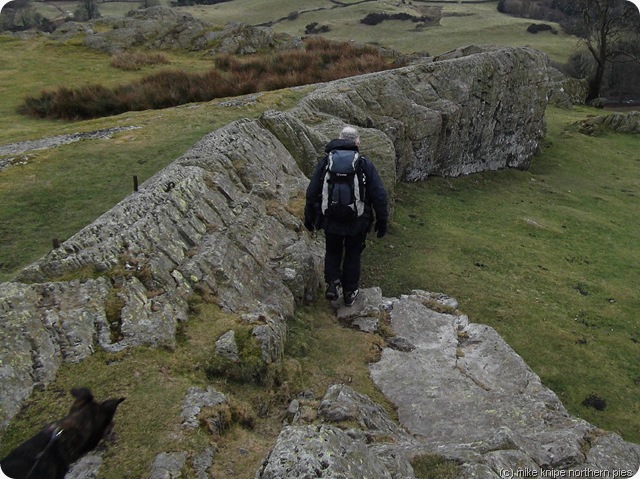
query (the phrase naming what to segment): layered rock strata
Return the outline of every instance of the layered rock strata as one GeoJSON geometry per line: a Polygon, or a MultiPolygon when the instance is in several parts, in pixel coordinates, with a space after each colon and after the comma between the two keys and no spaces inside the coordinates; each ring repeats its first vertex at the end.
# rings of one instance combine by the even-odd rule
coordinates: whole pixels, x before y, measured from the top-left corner
{"type": "Polygon", "coordinates": [[[347,123],[360,127],[364,154],[374,161],[390,194],[397,180],[422,180],[431,175],[457,175],[508,167],[527,168],[544,132],[544,111],[550,88],[546,56],[533,50],[505,48],[480,51],[394,70],[360,76],[311,87],[311,92],[293,110],[267,112],[258,120],[239,120],[204,137],[181,157],[140,186],[137,191],[35,263],[24,269],[13,282],[0,285],[0,429],[14,416],[35,385],[51,382],[61,361],[79,361],[97,348],[116,350],[138,344],[173,346],[177,324],[188,319],[188,300],[195,294],[214,301],[252,327],[266,364],[280,361],[287,332],[285,318],[292,314],[296,305],[314,298],[321,282],[322,242],[308,234],[300,222],[307,180],[326,143],[347,123]]]}

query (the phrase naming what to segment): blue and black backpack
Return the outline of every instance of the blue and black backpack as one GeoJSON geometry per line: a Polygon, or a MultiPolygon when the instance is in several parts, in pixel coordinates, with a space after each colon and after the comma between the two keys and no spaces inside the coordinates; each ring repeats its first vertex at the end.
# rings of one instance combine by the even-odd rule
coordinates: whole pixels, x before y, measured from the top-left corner
{"type": "Polygon", "coordinates": [[[321,212],[328,218],[340,221],[346,221],[353,220],[363,215],[365,208],[366,179],[362,169],[363,160],[357,151],[347,150],[332,150],[328,155],[328,160],[323,183],[321,212]]]}

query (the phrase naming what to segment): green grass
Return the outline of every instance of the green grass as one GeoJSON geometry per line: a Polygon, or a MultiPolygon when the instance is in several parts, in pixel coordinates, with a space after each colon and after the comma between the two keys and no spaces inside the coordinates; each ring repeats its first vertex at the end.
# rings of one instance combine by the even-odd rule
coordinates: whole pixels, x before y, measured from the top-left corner
{"type": "Polygon", "coordinates": [[[443,292],[459,299],[461,309],[475,322],[492,325],[558,396],[572,413],[635,442],[640,442],[640,407],[637,398],[640,388],[640,326],[637,322],[640,255],[636,242],[640,232],[636,207],[640,191],[640,138],[636,135],[605,134],[599,137],[582,136],[571,123],[593,112],[584,108],[569,112],[550,108],[547,115],[549,132],[540,154],[534,158],[531,170],[490,172],[454,179],[431,178],[424,184],[399,184],[394,220],[390,236],[383,241],[371,241],[365,260],[367,284],[381,286],[385,295],[394,296],[415,288],[443,292]],[[592,393],[607,400],[607,408],[603,412],[587,408],[580,403],[592,393]]]}
{"type": "Polygon", "coordinates": [[[534,21],[501,14],[496,10],[497,2],[474,3],[444,2],[415,2],[411,5],[388,0],[373,2],[341,2],[344,6],[336,7],[334,2],[318,0],[266,2],[259,0],[236,0],[211,6],[196,6],[185,9],[195,16],[217,24],[222,24],[233,21],[256,25],[280,20],[295,11],[299,12],[297,19],[280,21],[272,26],[275,31],[300,36],[304,35],[306,25],[314,22],[329,26],[331,30],[322,36],[333,40],[380,44],[404,53],[423,52],[436,55],[470,44],[500,44],[514,46],[529,46],[544,51],[554,60],[564,63],[576,47],[576,39],[564,34],[557,25],[551,24],[561,33],[555,34],[547,32],[535,34],[526,33],[526,28],[534,21]],[[374,26],[363,25],[359,21],[369,13],[385,12],[390,14],[403,12],[420,17],[420,8],[429,6],[441,7],[443,17],[439,25],[416,30],[416,24],[408,21],[386,21],[374,26]]]}
{"type": "Polygon", "coordinates": [[[449,460],[441,456],[428,454],[415,457],[411,462],[416,479],[455,479],[460,477],[460,467],[455,461],[449,460]]]}
{"type": "MultiPolygon", "coordinates": [[[[73,14],[78,7],[78,1],[64,1],[48,2],[40,0],[32,2],[35,11],[50,19],[62,18],[68,15],[64,12],[69,12],[73,14]]],[[[139,2],[113,1],[101,2],[98,5],[99,12],[102,17],[111,16],[124,16],[128,12],[139,7],[139,2]]],[[[169,6],[170,0],[162,0],[160,3],[165,6],[169,6]]]]}

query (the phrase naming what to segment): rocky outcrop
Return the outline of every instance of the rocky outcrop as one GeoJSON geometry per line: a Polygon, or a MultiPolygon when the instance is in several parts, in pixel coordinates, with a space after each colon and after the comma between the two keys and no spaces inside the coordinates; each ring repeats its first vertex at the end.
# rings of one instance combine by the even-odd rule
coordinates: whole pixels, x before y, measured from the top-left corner
{"type": "Polygon", "coordinates": [[[549,72],[553,82],[555,83],[556,87],[552,89],[549,101],[554,105],[562,108],[569,109],[575,104],[585,104],[588,93],[588,82],[584,79],[578,79],[567,76],[554,68],[550,68],[549,72]]]}
{"type": "Polygon", "coordinates": [[[384,409],[345,385],[331,385],[317,409],[321,423],[294,423],[284,428],[257,478],[346,477],[415,478],[411,462],[419,456],[436,454],[458,466],[457,478],[495,478],[515,476],[528,470],[531,476],[542,476],[544,471],[567,475],[569,471],[594,477],[623,472],[630,478],[640,466],[640,446],[623,441],[618,435],[605,432],[582,420],[569,415],[555,394],[543,385],[538,377],[492,328],[473,323],[452,308],[455,303],[449,298],[420,291],[391,300],[382,298],[378,288],[362,291],[349,316],[358,325],[357,319],[375,316],[371,306],[378,301],[379,316],[385,318],[394,333],[412,347],[404,351],[389,347],[383,350],[381,359],[370,366],[371,376],[381,391],[397,410],[399,425],[392,421],[384,409]],[[452,310],[442,314],[438,309],[452,310]]]}
{"type": "Polygon", "coordinates": [[[319,283],[321,244],[302,231],[301,220],[293,212],[308,182],[291,157],[271,133],[255,121],[238,121],[204,138],[179,159],[145,183],[133,194],[40,260],[23,271],[14,282],[0,285],[0,367],[2,426],[11,418],[36,384],[51,381],[60,362],[81,360],[98,346],[111,351],[139,343],[173,347],[177,324],[188,317],[188,299],[196,294],[239,316],[245,324],[253,324],[256,338],[262,345],[264,362],[271,363],[281,358],[286,332],[285,318],[293,314],[295,301],[302,303],[314,297],[319,283]],[[61,280],[62,276],[81,278],[89,275],[98,279],[61,280]]]}
{"type": "Polygon", "coordinates": [[[291,151],[305,172],[309,173],[315,161],[313,154],[337,130],[336,118],[361,127],[364,133],[362,142],[366,154],[380,161],[383,172],[402,180],[411,181],[425,180],[429,176],[455,176],[510,167],[527,169],[545,131],[544,112],[551,89],[546,57],[537,50],[523,49],[491,49],[466,56],[451,55],[438,61],[429,61],[413,66],[336,81],[319,87],[300,102],[299,106],[291,111],[268,116],[270,127],[285,145],[297,144],[291,151]]]}
{"type": "Polygon", "coordinates": [[[586,119],[578,123],[579,132],[589,135],[596,135],[604,130],[608,130],[620,133],[625,133],[636,134],[640,133],[640,112],[636,111],[626,113],[616,112],[586,119]]]}
{"type": "MultiPolygon", "coordinates": [[[[391,195],[396,180],[420,180],[432,175],[457,175],[508,167],[527,168],[544,132],[544,110],[550,87],[544,54],[528,49],[503,48],[445,58],[395,70],[356,77],[310,87],[311,92],[291,111],[268,111],[258,120],[239,120],[206,136],[176,161],[147,181],[134,193],[18,275],[14,282],[0,285],[0,428],[11,418],[36,384],[50,382],[61,361],[79,361],[96,348],[115,350],[137,344],[172,346],[178,322],[188,320],[188,300],[196,295],[236,315],[244,325],[250,325],[266,365],[280,361],[287,332],[285,317],[292,315],[296,305],[315,298],[321,280],[322,242],[308,235],[301,222],[307,178],[327,143],[346,123],[360,127],[364,154],[374,161],[391,195]]],[[[234,350],[228,334],[222,355],[234,350]]]]}
{"type": "Polygon", "coordinates": [[[137,48],[145,48],[169,50],[206,51],[213,53],[249,54],[267,50],[279,50],[303,47],[300,39],[284,34],[275,33],[272,29],[265,27],[256,27],[240,24],[229,24],[222,28],[183,12],[179,9],[157,6],[144,9],[134,9],[122,17],[104,17],[88,23],[68,22],[51,34],[51,38],[63,41],[81,34],[84,38],[84,44],[90,48],[110,53],[137,48]]]}
{"type": "Polygon", "coordinates": [[[117,127],[87,132],[62,135],[35,140],[29,140],[0,146],[0,172],[8,166],[25,159],[17,156],[27,152],[52,148],[84,140],[105,139],[109,139],[115,134],[120,132],[139,128],[138,127],[117,127]]]}

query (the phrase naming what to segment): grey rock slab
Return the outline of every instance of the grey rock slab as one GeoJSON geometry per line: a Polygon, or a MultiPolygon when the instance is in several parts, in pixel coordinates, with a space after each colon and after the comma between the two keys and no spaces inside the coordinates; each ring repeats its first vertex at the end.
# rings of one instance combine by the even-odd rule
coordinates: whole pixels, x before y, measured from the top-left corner
{"type": "MultiPolygon", "coordinates": [[[[400,423],[423,444],[435,452],[462,457],[471,453],[480,455],[473,461],[496,466],[513,460],[513,453],[496,454],[496,451],[513,450],[541,468],[566,468],[585,463],[585,453],[596,428],[587,422],[569,415],[555,394],[543,385],[538,377],[491,327],[471,323],[462,328],[458,317],[431,311],[417,300],[406,297],[395,304],[390,314],[392,329],[416,347],[411,351],[401,351],[385,348],[380,361],[370,365],[371,376],[384,395],[396,406],[400,423]]],[[[623,443],[607,450],[614,457],[624,453],[621,449],[637,450],[637,446],[623,443]]],[[[599,451],[595,448],[591,455],[596,457],[599,451]]],[[[638,460],[632,455],[631,462],[638,460]]]]}
{"type": "Polygon", "coordinates": [[[225,395],[215,390],[210,386],[205,390],[198,387],[194,386],[189,389],[183,402],[182,410],[181,414],[183,426],[192,429],[196,428],[199,424],[199,416],[202,408],[225,404],[228,401],[225,395]]]}
{"type": "Polygon", "coordinates": [[[345,479],[362,478],[393,479],[389,471],[375,455],[368,449],[363,441],[356,440],[345,432],[331,425],[322,425],[318,426],[284,426],[265,464],[256,474],[256,479],[281,479],[324,478],[345,479]]]}
{"type": "Polygon", "coordinates": [[[153,462],[149,479],[178,479],[183,477],[182,470],[186,463],[187,459],[187,452],[165,452],[157,455],[153,462]]]}

